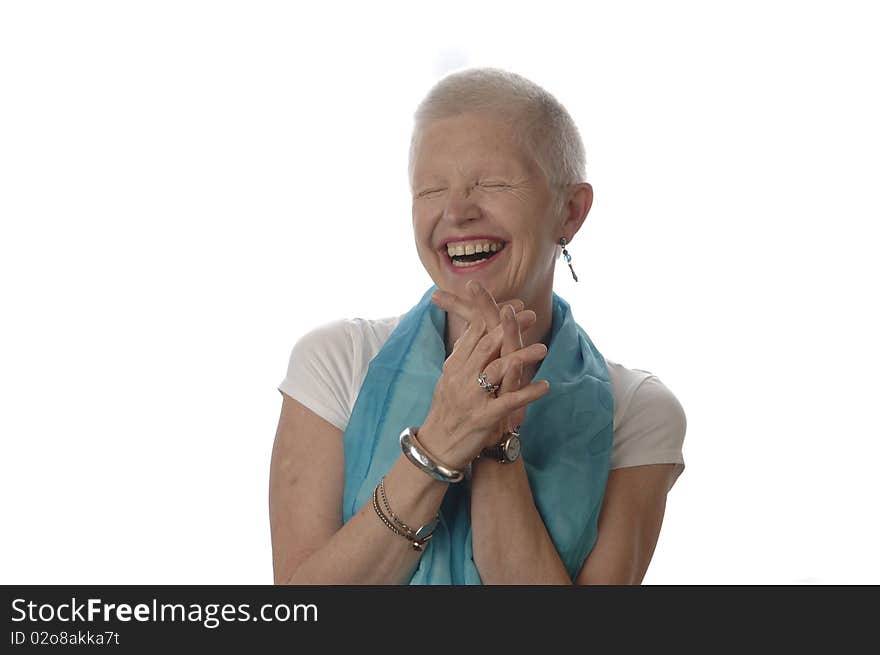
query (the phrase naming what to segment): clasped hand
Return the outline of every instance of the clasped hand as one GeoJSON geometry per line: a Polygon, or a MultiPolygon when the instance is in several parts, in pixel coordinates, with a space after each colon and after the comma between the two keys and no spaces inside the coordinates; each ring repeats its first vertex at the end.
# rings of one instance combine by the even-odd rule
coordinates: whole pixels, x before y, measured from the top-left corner
{"type": "Polygon", "coordinates": [[[473,279],[467,283],[469,297],[463,297],[448,291],[435,291],[431,298],[436,305],[465,319],[467,327],[444,363],[441,376],[435,388],[430,411],[421,429],[419,438],[423,445],[447,465],[461,469],[478,456],[481,450],[498,442],[503,432],[523,423],[526,405],[547,393],[550,384],[544,380],[521,386],[524,366],[539,362],[546,356],[547,348],[542,342],[523,347],[522,332],[537,320],[534,310],[525,310],[522,300],[507,301],[500,309],[488,290],[473,279]],[[484,374],[490,383],[501,384],[497,396],[484,391],[478,384],[479,374],[484,374]]]}

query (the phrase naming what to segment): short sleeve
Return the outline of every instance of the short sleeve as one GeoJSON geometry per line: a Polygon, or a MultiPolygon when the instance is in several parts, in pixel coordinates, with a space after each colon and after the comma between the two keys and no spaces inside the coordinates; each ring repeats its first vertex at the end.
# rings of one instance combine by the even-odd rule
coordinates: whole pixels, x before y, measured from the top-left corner
{"type": "Polygon", "coordinates": [[[686,431],[686,416],[682,406],[674,394],[654,375],[650,375],[639,384],[615,432],[611,461],[611,469],[651,464],[668,463],[678,463],[676,479],[684,471],[683,444],[686,431]]]}
{"type": "Polygon", "coordinates": [[[293,398],[341,430],[346,429],[350,413],[349,401],[352,379],[353,347],[347,319],[342,319],[319,326],[302,336],[294,345],[289,358],[286,375],[277,389],[293,398]]]}

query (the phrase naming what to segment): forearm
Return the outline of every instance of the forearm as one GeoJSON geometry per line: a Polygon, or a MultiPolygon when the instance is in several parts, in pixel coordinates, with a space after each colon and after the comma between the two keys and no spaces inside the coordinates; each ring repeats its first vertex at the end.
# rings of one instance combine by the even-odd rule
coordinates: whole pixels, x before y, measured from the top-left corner
{"type": "Polygon", "coordinates": [[[515,462],[503,464],[479,458],[474,462],[471,483],[471,516],[474,559],[484,584],[539,584],[568,585],[573,584],[560,558],[535,505],[522,457],[515,462]]]}
{"type": "MultiPolygon", "coordinates": [[[[412,548],[412,542],[391,531],[377,516],[371,498],[330,539],[323,547],[310,554],[297,568],[287,583],[292,585],[379,584],[407,584],[417,566],[422,553],[412,548]]],[[[409,526],[416,529],[432,520],[438,512],[448,485],[426,475],[401,455],[386,475],[384,484],[389,504],[396,515],[409,526]]]]}

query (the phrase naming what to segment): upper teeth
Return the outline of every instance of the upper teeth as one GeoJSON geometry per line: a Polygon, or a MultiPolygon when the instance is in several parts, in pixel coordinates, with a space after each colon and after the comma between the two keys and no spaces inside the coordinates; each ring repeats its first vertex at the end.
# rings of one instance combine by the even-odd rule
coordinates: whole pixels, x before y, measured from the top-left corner
{"type": "Polygon", "coordinates": [[[450,257],[458,255],[469,255],[484,252],[496,252],[503,247],[503,242],[481,241],[476,241],[468,242],[460,241],[453,243],[447,243],[447,250],[450,257]]]}

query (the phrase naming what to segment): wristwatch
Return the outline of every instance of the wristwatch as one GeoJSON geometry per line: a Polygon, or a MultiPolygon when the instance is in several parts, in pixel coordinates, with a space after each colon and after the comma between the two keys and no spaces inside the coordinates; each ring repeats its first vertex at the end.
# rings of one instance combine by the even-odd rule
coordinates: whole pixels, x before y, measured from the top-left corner
{"type": "Polygon", "coordinates": [[[521,442],[519,433],[515,431],[508,431],[503,434],[500,442],[493,446],[485,448],[481,451],[481,456],[486,456],[500,463],[510,463],[514,462],[519,458],[521,451],[521,442]]]}

